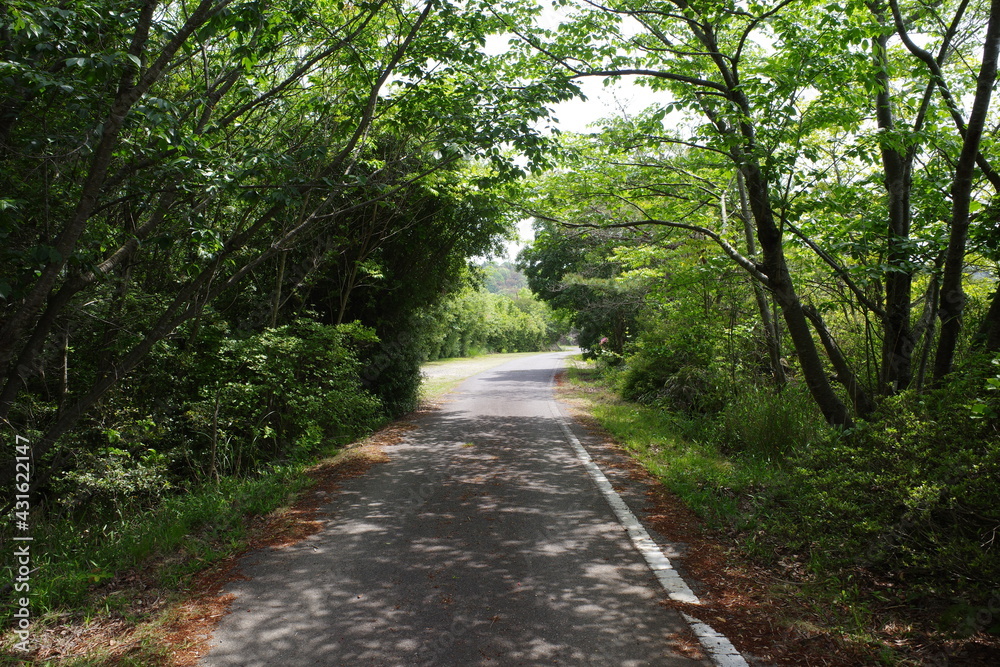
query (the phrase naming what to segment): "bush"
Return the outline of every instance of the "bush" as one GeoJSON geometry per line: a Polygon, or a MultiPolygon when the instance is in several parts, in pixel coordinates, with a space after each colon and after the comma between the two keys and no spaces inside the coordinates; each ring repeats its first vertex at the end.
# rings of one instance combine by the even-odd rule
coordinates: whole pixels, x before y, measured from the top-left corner
{"type": "Polygon", "coordinates": [[[388,416],[397,417],[416,409],[421,381],[420,365],[424,351],[419,345],[419,335],[414,331],[420,328],[412,319],[395,330],[384,332],[384,341],[378,345],[367,350],[363,360],[362,380],[364,388],[378,396],[382,402],[388,416]]]}
{"type": "Polygon", "coordinates": [[[793,461],[795,465],[783,511],[796,517],[785,524],[799,523],[798,539],[808,544],[825,562],[842,566],[855,565],[909,582],[918,592],[949,596],[988,596],[1000,578],[1000,550],[994,540],[1000,520],[1000,422],[997,417],[973,418],[972,405],[995,400],[981,371],[964,376],[951,385],[922,395],[910,392],[886,400],[871,420],[841,437],[800,451],[793,461]]]}
{"type": "Polygon", "coordinates": [[[777,393],[773,387],[749,386],[730,399],[722,413],[721,428],[722,450],[729,454],[742,455],[769,460],[783,460],[787,454],[805,449],[829,437],[830,432],[822,415],[805,387],[793,383],[777,393]]]}
{"type": "MultiPolygon", "coordinates": [[[[711,362],[711,344],[705,344],[708,354],[703,350],[688,354],[682,341],[674,341],[661,334],[643,337],[635,347],[635,352],[627,357],[625,365],[618,378],[618,389],[623,398],[649,404],[654,404],[688,413],[711,413],[720,411],[724,404],[726,379],[711,362]]],[[[679,336],[686,338],[686,333],[679,336]]]]}
{"type": "Polygon", "coordinates": [[[133,455],[130,451],[114,447],[105,447],[97,452],[80,454],[73,468],[57,481],[53,495],[69,508],[85,508],[100,515],[113,514],[121,517],[127,508],[133,510],[151,506],[166,492],[173,487],[168,476],[168,457],[151,449],[140,455],[133,455]]]}
{"type": "Polygon", "coordinates": [[[262,332],[247,339],[228,341],[220,356],[216,382],[201,388],[201,400],[190,403],[185,414],[198,442],[193,451],[200,468],[215,474],[253,470],[258,464],[274,461],[302,460],[326,446],[343,444],[377,427],[385,417],[382,401],[362,386],[359,349],[379,343],[374,331],[356,324],[328,326],[308,320],[299,320],[291,324],[262,332]]]}
{"type": "Polygon", "coordinates": [[[627,347],[624,368],[619,372],[617,388],[623,398],[690,414],[709,414],[721,411],[733,390],[732,363],[726,356],[727,329],[717,312],[705,310],[700,303],[678,300],[660,305],[655,313],[650,313],[649,320],[641,323],[642,329],[637,339],[627,347]]]}
{"type": "Polygon", "coordinates": [[[520,293],[514,297],[466,288],[421,314],[419,320],[424,358],[428,360],[467,356],[491,352],[526,352],[543,350],[554,343],[563,330],[554,325],[551,310],[526,292],[520,293]]]}

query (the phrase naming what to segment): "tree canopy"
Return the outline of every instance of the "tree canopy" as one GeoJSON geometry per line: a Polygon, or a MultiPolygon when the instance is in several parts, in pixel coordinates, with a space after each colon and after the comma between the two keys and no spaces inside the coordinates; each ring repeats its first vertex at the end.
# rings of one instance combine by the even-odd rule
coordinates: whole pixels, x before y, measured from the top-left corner
{"type": "Polygon", "coordinates": [[[413,5],[386,1],[348,5],[322,0],[284,3],[207,0],[198,3],[149,1],[137,5],[110,1],[51,6],[33,2],[10,2],[2,9],[4,94],[0,102],[3,181],[0,364],[5,370],[0,416],[32,430],[36,455],[41,456],[166,340],[197,337],[201,320],[221,309],[234,326],[258,328],[310,310],[330,325],[361,318],[378,329],[400,324],[408,311],[427,304],[463,271],[465,257],[490,251],[511,225],[496,202],[495,188],[541,160],[544,141],[532,124],[547,114],[546,104],[572,92],[545,85],[511,85],[501,78],[502,67],[478,49],[502,23],[470,6],[435,1],[413,5]],[[54,413],[24,423],[26,394],[53,401],[54,413]]]}

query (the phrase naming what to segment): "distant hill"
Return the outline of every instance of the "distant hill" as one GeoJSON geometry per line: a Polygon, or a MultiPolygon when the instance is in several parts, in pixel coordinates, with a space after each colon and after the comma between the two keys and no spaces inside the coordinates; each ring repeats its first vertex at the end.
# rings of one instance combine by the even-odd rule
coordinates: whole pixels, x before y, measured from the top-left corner
{"type": "Polygon", "coordinates": [[[515,294],[521,289],[527,287],[527,281],[525,276],[517,270],[512,262],[504,262],[499,264],[492,262],[488,262],[479,266],[484,273],[484,285],[488,292],[498,294],[515,294]]]}

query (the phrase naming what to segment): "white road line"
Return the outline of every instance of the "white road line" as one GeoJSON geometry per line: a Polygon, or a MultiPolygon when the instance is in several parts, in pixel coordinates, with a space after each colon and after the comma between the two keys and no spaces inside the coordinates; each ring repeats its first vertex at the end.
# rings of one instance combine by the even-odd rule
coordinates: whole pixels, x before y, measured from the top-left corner
{"type": "Polygon", "coordinates": [[[632,542],[645,559],[672,600],[693,604],[700,604],[700,600],[673,567],[669,560],[651,539],[648,533],[611,485],[606,477],[571,431],[560,414],[556,416],[568,441],[613,510],[620,522],[625,528],[632,542]]]}
{"type": "Polygon", "coordinates": [[[727,638],[704,623],[686,613],[681,614],[689,624],[702,645],[713,661],[718,667],[748,667],[748,663],[727,638]]]}
{"type": "MultiPolygon", "coordinates": [[[[552,399],[549,407],[571,446],[627,532],[633,544],[642,555],[670,598],[677,601],[696,605],[702,603],[672,565],[669,559],[650,537],[646,530],[612,486],[607,478],[571,430],[557,403],[552,399]]],[[[748,663],[727,638],[696,618],[685,613],[681,614],[689,624],[713,662],[720,667],[748,667],[748,663]]],[[[550,384],[554,387],[554,373],[550,384]]]]}

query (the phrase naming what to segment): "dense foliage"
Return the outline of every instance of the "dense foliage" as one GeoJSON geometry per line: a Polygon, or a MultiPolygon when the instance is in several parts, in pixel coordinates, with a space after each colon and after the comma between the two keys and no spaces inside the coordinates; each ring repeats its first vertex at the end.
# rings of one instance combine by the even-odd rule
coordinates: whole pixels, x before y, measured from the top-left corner
{"type": "Polygon", "coordinates": [[[487,263],[480,266],[483,273],[484,288],[490,293],[514,295],[527,286],[526,276],[518,270],[514,264],[508,261],[500,263],[487,263]]]}
{"type": "Polygon", "coordinates": [[[866,542],[865,573],[915,583],[918,592],[983,599],[998,575],[1000,380],[994,363],[1000,348],[998,117],[991,107],[1000,53],[1000,0],[782,0],[555,2],[550,14],[534,2],[263,0],[75,0],[58,4],[11,0],[0,7],[0,420],[3,424],[0,479],[8,522],[16,436],[31,444],[33,517],[63,528],[90,519],[110,536],[130,512],[176,511],[179,526],[204,525],[170,503],[214,485],[232,497],[267,470],[282,472],[415,406],[422,358],[548,347],[571,325],[588,356],[596,357],[622,394],[651,410],[704,424],[697,432],[727,457],[764,465],[783,482],[747,501],[778,538],[821,563],[845,563],[866,542]],[[648,109],[608,119],[589,137],[545,133],[551,105],[580,93],[574,82],[591,76],[609,81],[633,76],[657,101],[648,109]],[[524,214],[537,218],[537,238],[518,260],[535,300],[508,264],[471,279],[468,258],[495,254],[524,214]],[[537,176],[524,191],[512,185],[528,171],[537,176]]]}
{"type": "Polygon", "coordinates": [[[431,360],[451,357],[470,356],[492,352],[524,352],[548,349],[557,344],[564,331],[554,318],[548,306],[536,299],[526,288],[512,295],[495,294],[486,290],[469,287],[450,296],[439,305],[424,312],[422,344],[425,358],[431,360]]]}

